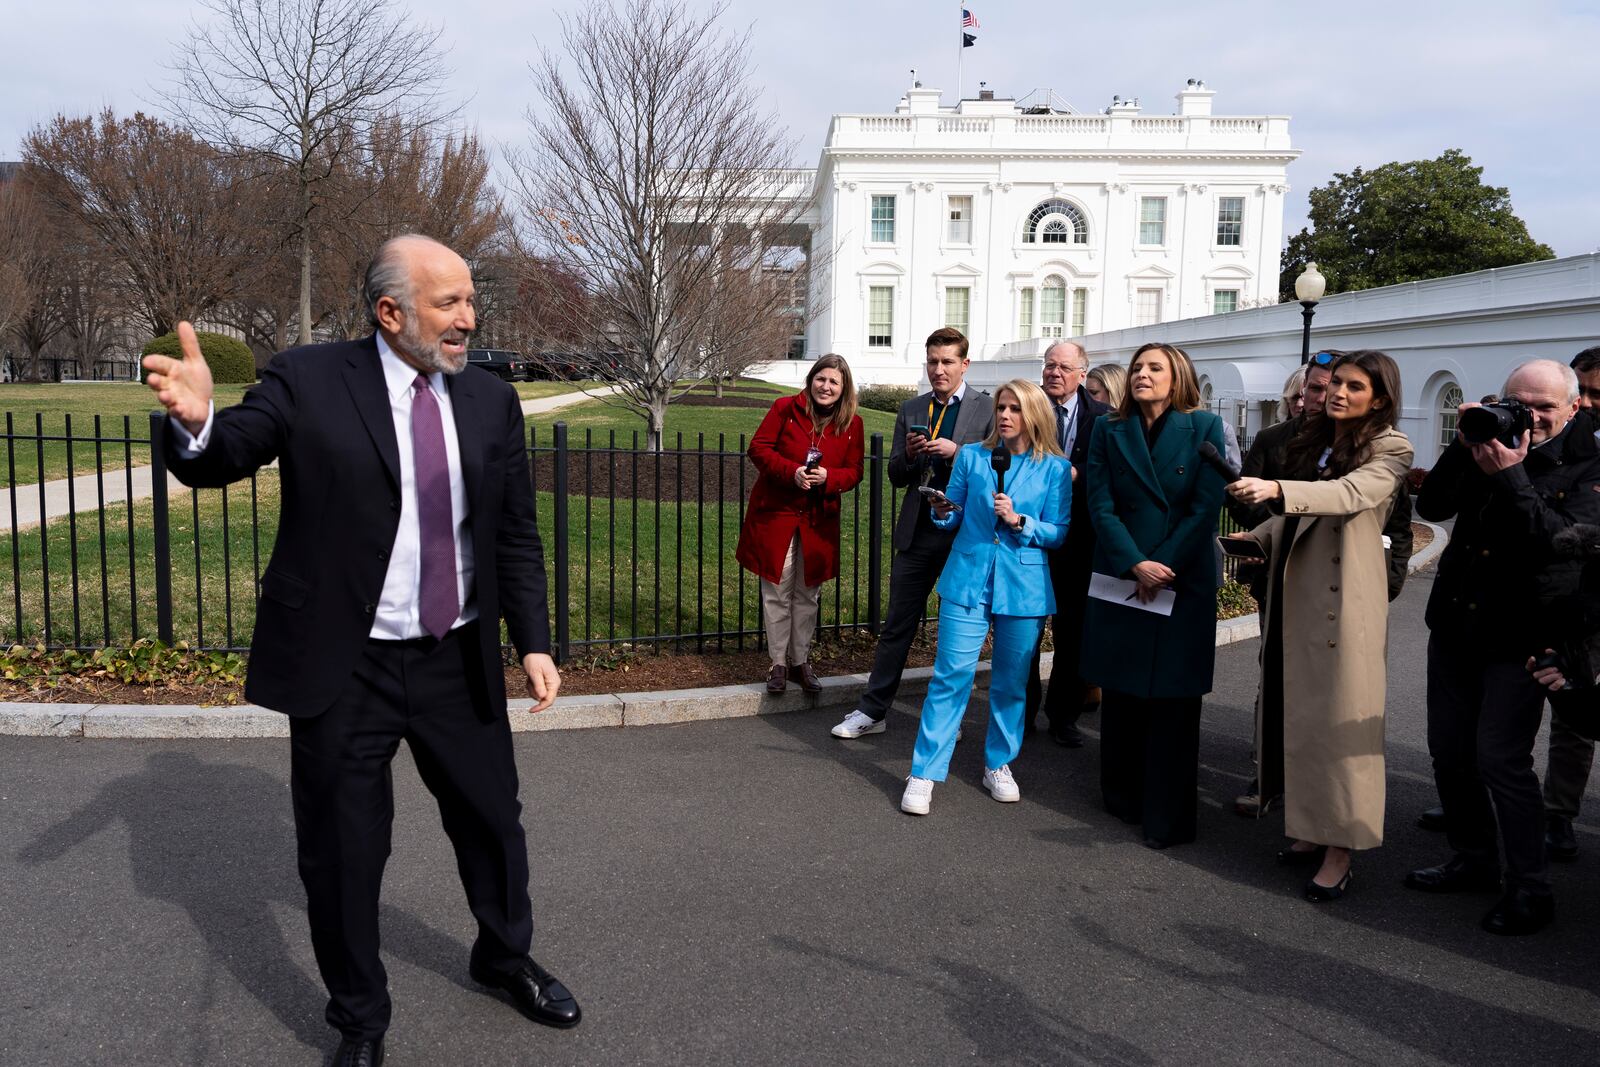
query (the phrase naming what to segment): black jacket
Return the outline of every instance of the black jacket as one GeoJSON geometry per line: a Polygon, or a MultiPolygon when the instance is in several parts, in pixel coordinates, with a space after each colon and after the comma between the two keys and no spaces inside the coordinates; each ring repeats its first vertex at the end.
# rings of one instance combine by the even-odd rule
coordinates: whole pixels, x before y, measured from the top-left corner
{"type": "Polygon", "coordinates": [[[1087,467],[1089,443],[1096,420],[1110,411],[1109,407],[1095,400],[1080,385],[1075,412],[1076,427],[1072,451],[1068,458],[1077,477],[1071,487],[1070,517],[1067,538],[1061,547],[1049,554],[1053,572],[1063,568],[1087,571],[1093,554],[1094,535],[1087,511],[1087,467]]]}
{"type": "Polygon", "coordinates": [[[1542,650],[1582,624],[1583,612],[1579,590],[1582,561],[1557,558],[1551,549],[1554,535],[1576,523],[1600,522],[1600,449],[1584,420],[1575,420],[1555,439],[1531,451],[1523,463],[1490,476],[1483,473],[1459,439],[1450,445],[1429,472],[1416,498],[1416,514],[1432,522],[1457,518],[1449,543],[1442,555],[1425,619],[1431,631],[1459,636],[1479,651],[1515,660],[1542,650]]]}
{"type": "MultiPolygon", "coordinates": [[[[217,411],[206,450],[185,458],[170,434],[166,455],[173,472],[186,486],[217,487],[248,476],[276,458],[280,463],[281,509],[272,559],[261,579],[246,687],[249,701],[295,716],[315,716],[328,708],[348,683],[368,639],[398,530],[400,511],[398,445],[375,337],[301,348],[278,354],[240,404],[217,411]]],[[[468,500],[480,649],[490,715],[506,712],[499,620],[503,616],[518,654],[550,651],[545,572],[535,516],[520,405],[514,389],[477,367],[447,377],[468,500]]]]}

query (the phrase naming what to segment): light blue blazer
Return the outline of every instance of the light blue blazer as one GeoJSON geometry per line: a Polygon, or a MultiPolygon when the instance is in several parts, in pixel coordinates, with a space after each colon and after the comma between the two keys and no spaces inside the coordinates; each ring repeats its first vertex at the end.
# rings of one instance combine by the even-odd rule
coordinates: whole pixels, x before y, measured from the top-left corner
{"type": "Polygon", "coordinates": [[[962,606],[977,606],[993,575],[990,614],[1039,618],[1054,613],[1056,606],[1046,550],[1059,547],[1065,539],[1070,518],[1071,468],[1063,457],[1048,454],[1041,459],[1014,456],[1003,485],[1015,511],[1025,519],[1020,532],[998,521],[993,512],[996,484],[990,450],[979,444],[968,444],[958,451],[945,495],[964,509],[934,523],[944,528],[958,528],[953,547],[938,584],[940,596],[962,606]]]}

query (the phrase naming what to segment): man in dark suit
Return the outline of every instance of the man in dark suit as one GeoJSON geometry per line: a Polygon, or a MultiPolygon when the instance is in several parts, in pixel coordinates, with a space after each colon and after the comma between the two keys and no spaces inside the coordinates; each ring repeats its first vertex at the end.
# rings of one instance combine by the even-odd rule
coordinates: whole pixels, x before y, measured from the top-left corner
{"type": "Polygon", "coordinates": [[[955,530],[942,530],[933,524],[928,503],[917,487],[927,485],[942,491],[948,483],[952,461],[960,446],[985,439],[993,425],[993,400],[989,395],[967,387],[963,379],[969,364],[967,338],[958,330],[947,326],[933,332],[924,344],[930,391],[904,403],[898,412],[887,470],[892,485],[906,491],[893,534],[894,551],[887,616],[879,632],[874,664],[861,705],[831,730],[832,735],[846,740],[883,732],[920,620],[954,542],[955,530]]]}
{"type": "Polygon", "coordinates": [[[1054,406],[1058,441],[1072,466],[1071,517],[1065,544],[1048,554],[1057,610],[1051,622],[1054,651],[1051,680],[1046,694],[1040,680],[1038,651],[1028,683],[1026,728],[1031,727],[1039,709],[1042,693],[1051,736],[1057,743],[1076,749],[1084,744],[1077,722],[1084,709],[1087,688],[1078,675],[1084,610],[1093,553],[1093,530],[1087,518],[1087,494],[1083,474],[1093,422],[1110,409],[1090,397],[1082,384],[1088,370],[1088,358],[1082,347],[1072,341],[1057,341],[1045,351],[1041,385],[1054,406]]]}
{"type": "Polygon", "coordinates": [[[313,947],[330,998],[325,1017],[342,1035],[335,1064],[381,1064],[391,1005],[379,952],[378,903],[393,814],[390,762],[403,738],[438,805],[478,929],[468,968],[475,981],[504,991],[533,1020],[562,1028],[578,1024],[580,1011],[567,989],[532,960],[528,867],[501,659],[500,621],[503,617],[540,711],[552,704],[560,684],[550,650],[545,576],[526,456],[523,420],[516,392],[479,369],[466,369],[466,340],[475,326],[474,287],[465,261],[437,241],[410,234],[385,243],[368,270],[363,288],[375,334],[361,340],[300,348],[279,354],[239,405],[214,412],[211,376],[188,323],[179,326],[184,358],[146,357],[147,379],[172,417],[166,450],[173,472],[191,487],[222,486],[279,460],[282,501],[276,545],[261,582],[246,690],[249,700],[290,715],[292,796],[313,947]]]}

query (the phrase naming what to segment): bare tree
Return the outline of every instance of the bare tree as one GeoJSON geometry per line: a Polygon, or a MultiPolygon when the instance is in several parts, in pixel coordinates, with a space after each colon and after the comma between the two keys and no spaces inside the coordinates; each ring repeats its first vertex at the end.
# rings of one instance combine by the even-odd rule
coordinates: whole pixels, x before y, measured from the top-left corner
{"type": "Polygon", "coordinates": [[[369,139],[370,130],[381,120],[399,118],[412,127],[430,125],[456,113],[440,106],[445,71],[440,47],[441,31],[416,22],[392,0],[202,0],[216,21],[196,27],[174,66],[177,84],[168,95],[168,104],[190,129],[212,142],[250,150],[288,170],[295,186],[292,213],[284,220],[299,252],[299,341],[311,342],[314,230],[324,222],[322,194],[369,139]]]}
{"type": "Polygon", "coordinates": [[[741,265],[725,267],[713,284],[705,291],[713,306],[705,317],[706,331],[701,342],[701,366],[717,397],[722,397],[725,383],[741,375],[752,366],[785,358],[791,340],[804,330],[804,299],[796,299],[796,287],[805,285],[804,272],[793,267],[759,263],[753,267],[741,265]]]}
{"type": "Polygon", "coordinates": [[[19,177],[0,181],[0,336],[9,331],[34,303],[38,288],[37,266],[43,249],[44,208],[31,186],[19,177]]]}
{"type": "Polygon", "coordinates": [[[729,36],[716,27],[726,7],[718,2],[709,13],[678,0],[604,0],[563,18],[566,60],[546,50],[533,72],[544,111],[529,110],[531,149],[513,162],[532,252],[580,281],[587,298],[575,310],[583,315],[591,373],[613,377],[619,390],[615,400],[645,418],[650,448],[660,448],[667,405],[703,375],[705,345],[718,302],[707,295],[743,260],[767,261],[767,249],[793,239],[792,227],[805,204],[783,193],[791,187],[791,143],[751,86],[748,34],[729,36]]]}
{"type": "Polygon", "coordinates": [[[57,118],[31,132],[24,141],[24,174],[55,212],[88,231],[93,240],[72,245],[85,254],[98,254],[89,244],[96,244],[116,264],[119,282],[127,288],[128,301],[155,336],[167,332],[180,320],[197,318],[245,291],[261,262],[261,232],[255,221],[256,197],[240,161],[155,118],[141,114],[120,120],[108,109],[96,118],[57,118]]]}

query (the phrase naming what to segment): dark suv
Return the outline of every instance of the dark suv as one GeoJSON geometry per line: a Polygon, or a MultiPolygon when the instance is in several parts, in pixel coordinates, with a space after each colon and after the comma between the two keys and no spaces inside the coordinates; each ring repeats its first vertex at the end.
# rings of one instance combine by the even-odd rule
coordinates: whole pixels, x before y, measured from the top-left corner
{"type": "Polygon", "coordinates": [[[509,382],[529,379],[529,365],[518,352],[504,350],[482,349],[469,349],[467,355],[469,365],[477,366],[509,382]]]}

